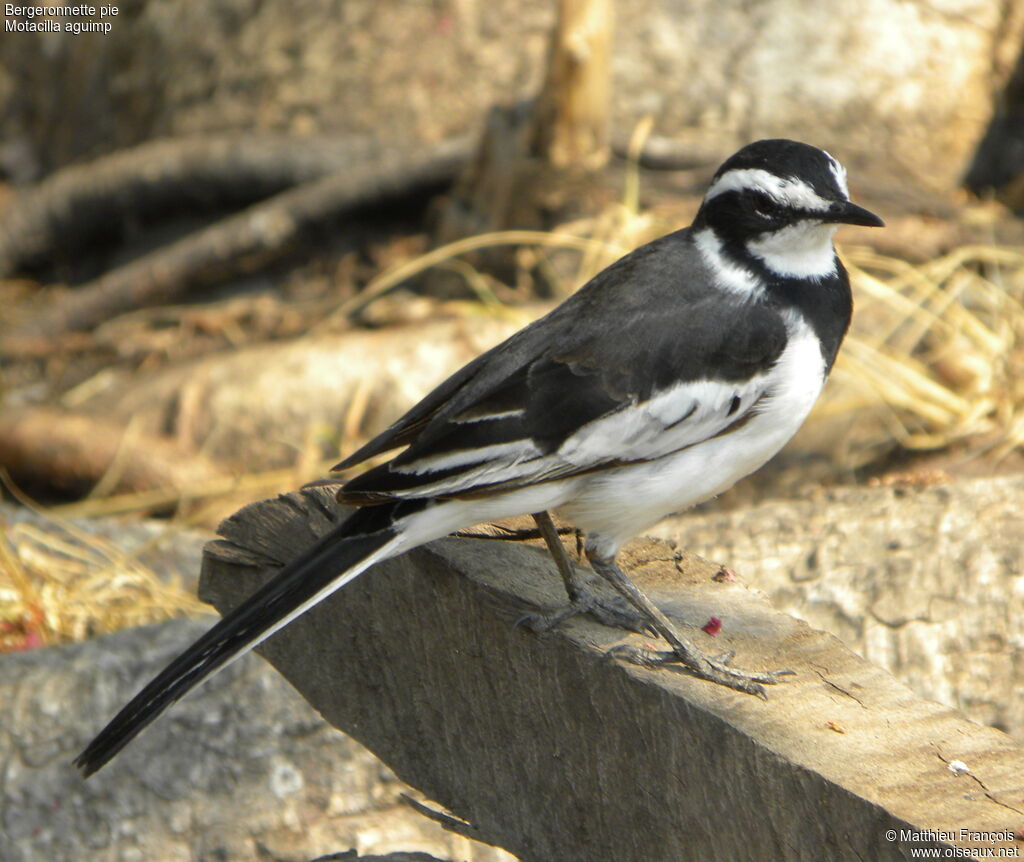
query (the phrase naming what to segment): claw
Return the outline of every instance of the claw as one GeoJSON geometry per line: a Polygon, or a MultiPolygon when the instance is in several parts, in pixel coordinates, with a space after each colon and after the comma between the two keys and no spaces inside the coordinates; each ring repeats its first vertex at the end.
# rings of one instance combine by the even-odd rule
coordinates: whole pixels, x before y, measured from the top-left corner
{"type": "Polygon", "coordinates": [[[538,613],[525,615],[515,622],[514,628],[524,624],[536,632],[546,632],[568,619],[581,614],[586,614],[601,623],[612,628],[623,629],[640,634],[658,635],[646,619],[634,611],[625,603],[614,597],[604,598],[587,592],[581,594],[567,606],[549,613],[538,613]]]}
{"type": "Polygon", "coordinates": [[[703,656],[698,650],[697,654],[703,661],[694,667],[691,658],[681,655],[675,651],[657,651],[621,644],[606,651],[608,657],[620,658],[643,667],[652,668],[661,668],[667,665],[680,665],[699,678],[718,683],[735,690],[755,695],[767,701],[767,693],[764,686],[778,684],[782,676],[795,675],[795,671],[789,669],[769,671],[748,671],[728,666],[735,653],[730,651],[714,658],[703,656]]]}
{"type": "Polygon", "coordinates": [[[519,618],[513,625],[513,630],[523,625],[536,633],[545,633],[576,613],[572,605],[565,608],[554,612],[545,614],[540,612],[527,614],[519,618]]]}

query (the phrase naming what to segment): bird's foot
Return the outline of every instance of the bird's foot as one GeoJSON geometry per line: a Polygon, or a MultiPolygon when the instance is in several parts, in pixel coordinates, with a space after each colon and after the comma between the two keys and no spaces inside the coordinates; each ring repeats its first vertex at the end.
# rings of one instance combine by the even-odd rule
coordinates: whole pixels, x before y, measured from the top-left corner
{"type": "Polygon", "coordinates": [[[589,590],[580,589],[578,584],[576,597],[567,605],[554,611],[529,614],[519,619],[515,625],[525,625],[533,631],[540,633],[549,631],[568,619],[581,614],[586,614],[604,625],[641,634],[655,634],[649,622],[626,601],[617,596],[601,596],[589,590]]]}
{"type": "Polygon", "coordinates": [[[681,664],[698,677],[746,693],[766,698],[765,685],[777,685],[783,676],[795,675],[795,671],[786,669],[769,671],[748,671],[729,665],[735,653],[731,651],[715,656],[708,656],[691,644],[682,639],[674,650],[658,651],[627,645],[619,645],[609,650],[607,654],[644,667],[655,668],[673,664],[681,664]]]}

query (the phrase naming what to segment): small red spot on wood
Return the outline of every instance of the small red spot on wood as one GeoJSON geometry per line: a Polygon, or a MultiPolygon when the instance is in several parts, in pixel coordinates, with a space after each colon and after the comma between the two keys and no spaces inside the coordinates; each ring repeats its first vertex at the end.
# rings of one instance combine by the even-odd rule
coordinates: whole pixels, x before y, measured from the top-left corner
{"type": "Polygon", "coordinates": [[[717,636],[722,629],[722,622],[720,618],[712,616],[702,628],[704,632],[711,636],[717,636]]]}

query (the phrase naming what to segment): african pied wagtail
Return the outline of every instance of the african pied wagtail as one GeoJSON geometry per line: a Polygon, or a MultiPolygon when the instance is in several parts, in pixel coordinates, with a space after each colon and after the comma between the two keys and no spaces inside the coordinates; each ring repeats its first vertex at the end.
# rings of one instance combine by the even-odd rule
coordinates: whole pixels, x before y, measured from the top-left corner
{"type": "Polygon", "coordinates": [[[648,243],[610,266],[560,306],[470,363],[433,391],[396,423],[339,465],[342,470],[388,450],[406,447],[391,460],[348,481],[337,494],[340,502],[361,507],[187,649],[122,710],[74,762],[86,776],[100,768],[160,713],[210,674],[256,645],[379,561],[474,524],[532,512],[565,578],[573,611],[588,611],[608,622],[651,628],[667,640],[671,657],[700,677],[746,692],[763,694],[762,683],[776,683],[779,671],[747,672],[708,657],[684,639],[614,562],[623,543],[668,515],[715,496],[764,464],[793,436],[816,400],[850,322],[852,303],[848,279],[831,243],[837,224],[882,226],[882,219],[849,201],[845,170],[826,151],[788,140],[764,140],[742,148],[718,169],[692,226],[648,243]],[[628,606],[598,601],[578,583],[547,511],[555,510],[586,533],[586,553],[592,567],[626,599],[628,606]]]}

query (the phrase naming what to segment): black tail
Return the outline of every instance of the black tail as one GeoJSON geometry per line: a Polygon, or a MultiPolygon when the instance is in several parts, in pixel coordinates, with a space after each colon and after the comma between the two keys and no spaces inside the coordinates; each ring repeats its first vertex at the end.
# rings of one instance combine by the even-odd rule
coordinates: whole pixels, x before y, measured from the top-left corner
{"type": "MultiPolygon", "coordinates": [[[[397,537],[398,529],[391,525],[370,533],[354,530],[356,520],[367,521],[358,511],[334,530],[322,537],[181,654],[122,709],[74,761],[85,778],[97,771],[165,710],[207,677],[233,659],[243,654],[291,620],[357,576],[376,560],[370,558],[397,537]]],[[[393,507],[381,506],[376,508],[374,521],[394,522],[382,511],[393,507]]]]}

